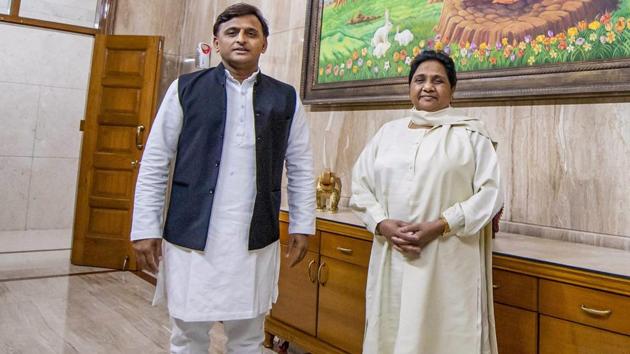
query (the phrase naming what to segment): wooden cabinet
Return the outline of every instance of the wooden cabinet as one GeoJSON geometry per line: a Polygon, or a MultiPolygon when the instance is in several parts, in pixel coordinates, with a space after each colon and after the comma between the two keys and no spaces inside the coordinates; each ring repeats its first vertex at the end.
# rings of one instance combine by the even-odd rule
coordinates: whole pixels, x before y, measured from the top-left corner
{"type": "MultiPolygon", "coordinates": [[[[493,258],[493,291],[497,338],[500,354],[530,354],[534,353],[575,354],[630,354],[630,279],[612,276],[514,257],[495,254],[493,258]]],[[[371,234],[359,227],[317,219],[317,236],[310,240],[308,253],[304,261],[290,269],[282,258],[279,285],[279,298],[266,322],[267,342],[276,334],[314,354],[341,353],[361,353],[365,318],[365,288],[371,245],[371,234]]],[[[288,216],[281,213],[281,234],[282,252],[286,254],[287,228],[288,216]]]]}
{"type": "Polygon", "coordinates": [[[538,303],[538,280],[534,277],[504,270],[493,269],[493,289],[496,331],[499,353],[530,354],[537,353],[538,331],[538,317],[537,313],[538,303]]]}

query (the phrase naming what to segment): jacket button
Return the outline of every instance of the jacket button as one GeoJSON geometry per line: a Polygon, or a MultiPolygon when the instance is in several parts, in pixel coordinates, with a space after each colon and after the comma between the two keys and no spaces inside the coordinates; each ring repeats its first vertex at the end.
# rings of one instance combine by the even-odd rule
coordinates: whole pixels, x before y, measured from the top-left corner
{"type": "Polygon", "coordinates": [[[220,161],[218,161],[215,163],[215,167],[219,167],[220,163],[220,161]]]}
{"type": "Polygon", "coordinates": [[[212,195],[213,195],[214,191],[214,189],[210,189],[209,194],[212,195]]]}

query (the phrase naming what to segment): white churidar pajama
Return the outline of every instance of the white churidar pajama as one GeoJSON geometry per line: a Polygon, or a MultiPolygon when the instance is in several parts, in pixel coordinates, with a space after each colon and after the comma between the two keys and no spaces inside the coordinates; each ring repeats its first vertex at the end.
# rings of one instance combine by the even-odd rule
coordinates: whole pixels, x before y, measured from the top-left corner
{"type": "MultiPolygon", "coordinates": [[[[169,312],[174,321],[187,324],[187,329],[196,323],[207,332],[209,323],[220,321],[256,320],[266,313],[277,298],[280,254],[279,243],[274,243],[262,249],[248,251],[249,230],[256,192],[256,162],[253,87],[258,71],[239,84],[226,69],[227,112],[222,155],[205,251],[199,252],[163,241],[163,260],[160,265],[156,295],[157,300],[166,295],[169,312]]],[[[169,88],[153,124],[142,161],[136,191],[131,240],[162,237],[164,195],[168,180],[169,167],[175,156],[183,119],[183,112],[178,96],[176,80],[169,88]]],[[[313,167],[308,128],[301,103],[298,98],[291,128],[286,155],[290,217],[289,233],[315,234],[313,167]]],[[[178,335],[186,332],[174,328],[172,344],[182,340],[178,335]]],[[[258,327],[249,325],[250,330],[259,331],[258,327]]],[[[262,331],[248,336],[262,335],[262,331]]]]}
{"type": "Polygon", "coordinates": [[[494,337],[494,321],[491,292],[491,236],[487,226],[502,204],[499,186],[499,169],[496,153],[481,121],[459,116],[450,107],[441,111],[430,113],[412,110],[412,116],[387,123],[376,134],[360,155],[353,170],[351,206],[373,234],[378,223],[385,219],[397,219],[413,223],[432,221],[443,215],[451,226],[451,234],[440,237],[423,248],[419,258],[411,260],[392,248],[383,236],[376,235],[373,242],[366,291],[366,327],[363,352],[371,354],[463,354],[496,353],[496,341],[494,337]],[[408,125],[412,119],[419,126],[434,126],[430,128],[411,129],[408,125]]]}

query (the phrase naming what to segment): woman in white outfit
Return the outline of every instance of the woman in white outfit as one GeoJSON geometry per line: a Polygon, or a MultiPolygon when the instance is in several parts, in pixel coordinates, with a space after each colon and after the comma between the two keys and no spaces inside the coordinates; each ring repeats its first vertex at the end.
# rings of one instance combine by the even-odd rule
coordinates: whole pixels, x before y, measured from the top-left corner
{"type": "Polygon", "coordinates": [[[491,221],[502,205],[497,156],[488,133],[480,120],[460,115],[450,105],[457,82],[454,64],[451,58],[442,52],[424,51],[414,59],[409,76],[409,93],[413,106],[408,117],[392,121],[382,126],[360,155],[353,169],[351,206],[374,235],[366,292],[366,325],[363,352],[383,354],[391,353],[456,354],[497,353],[492,304],[491,273],[491,221]]]}

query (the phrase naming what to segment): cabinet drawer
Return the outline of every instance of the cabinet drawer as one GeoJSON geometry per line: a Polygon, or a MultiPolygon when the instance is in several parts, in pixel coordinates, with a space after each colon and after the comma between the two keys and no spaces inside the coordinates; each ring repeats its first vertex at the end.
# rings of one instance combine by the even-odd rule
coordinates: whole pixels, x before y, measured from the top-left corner
{"type": "Polygon", "coordinates": [[[321,232],[321,254],[333,258],[348,262],[356,265],[368,267],[371,249],[371,242],[326,232],[321,232]]]}
{"type": "Polygon", "coordinates": [[[597,327],[627,335],[630,335],[630,298],[624,296],[562,283],[540,279],[540,312],[552,316],[597,327]]]}
{"type": "Polygon", "coordinates": [[[513,272],[495,269],[493,272],[493,291],[494,301],[507,305],[510,305],[534,311],[537,311],[537,278],[513,272]]]}
{"type": "MultiPolygon", "coordinates": [[[[289,223],[281,221],[279,225],[280,227],[280,242],[284,245],[288,245],[288,240],[289,236],[288,229],[289,223]]],[[[308,250],[312,252],[319,252],[320,240],[319,234],[314,235],[309,237],[308,250]]]]}
{"type": "Polygon", "coordinates": [[[584,354],[626,354],[630,353],[630,337],[566,321],[545,316],[540,316],[540,337],[539,354],[573,354],[577,353],[584,354]]]}

